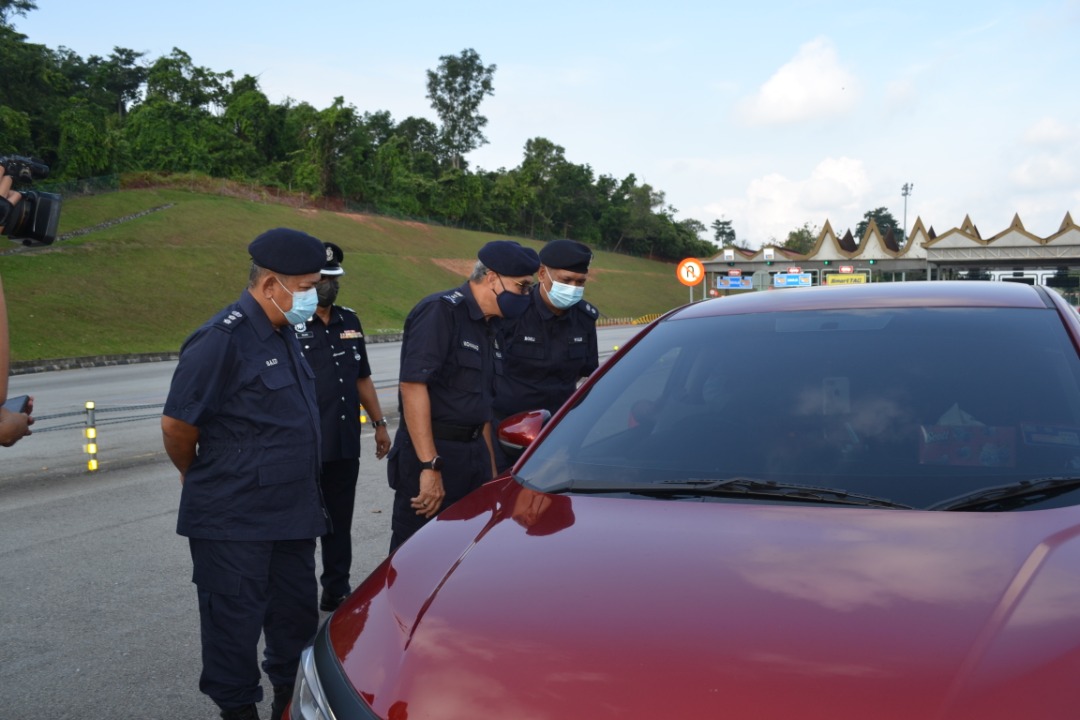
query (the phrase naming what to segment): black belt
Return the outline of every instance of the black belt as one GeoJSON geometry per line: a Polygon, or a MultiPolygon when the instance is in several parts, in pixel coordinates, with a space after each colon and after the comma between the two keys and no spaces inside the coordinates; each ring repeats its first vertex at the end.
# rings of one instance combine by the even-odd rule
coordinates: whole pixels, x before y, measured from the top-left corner
{"type": "Polygon", "coordinates": [[[462,442],[466,442],[475,440],[480,437],[483,430],[484,425],[468,426],[437,422],[433,421],[431,425],[433,437],[437,439],[462,442]]]}

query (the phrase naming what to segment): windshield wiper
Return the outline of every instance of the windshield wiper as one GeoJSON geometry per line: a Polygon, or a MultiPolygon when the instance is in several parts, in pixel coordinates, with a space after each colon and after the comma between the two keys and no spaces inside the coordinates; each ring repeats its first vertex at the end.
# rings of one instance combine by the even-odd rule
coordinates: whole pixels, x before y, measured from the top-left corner
{"type": "Polygon", "coordinates": [[[592,482],[572,481],[567,489],[573,492],[624,492],[651,495],[691,494],[706,495],[743,495],[837,504],[904,509],[913,509],[910,506],[887,499],[833,488],[760,480],[746,477],[732,477],[722,479],[694,478],[683,480],[648,482],[592,482]]]}
{"type": "MultiPolygon", "coordinates": [[[[1022,480],[1012,483],[980,489],[938,502],[925,509],[930,510],[957,511],[972,509],[992,505],[1001,501],[1011,499],[1025,499],[1032,502],[1064,492],[1080,486],[1080,477],[1048,477],[1028,480],[1022,480]]],[[[1028,503],[1018,503],[1019,506],[1028,503]]]]}

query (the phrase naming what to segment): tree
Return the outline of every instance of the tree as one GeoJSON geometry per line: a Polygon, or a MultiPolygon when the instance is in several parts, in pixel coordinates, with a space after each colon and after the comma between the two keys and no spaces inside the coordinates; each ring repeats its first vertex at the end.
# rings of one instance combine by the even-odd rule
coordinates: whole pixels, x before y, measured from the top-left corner
{"type": "Polygon", "coordinates": [[[736,240],[736,234],[732,226],[732,221],[725,219],[718,219],[713,222],[711,226],[714,232],[714,238],[716,243],[722,247],[733,246],[736,240]]]}
{"type": "Polygon", "coordinates": [[[140,88],[147,79],[148,69],[138,63],[145,53],[115,46],[107,61],[93,56],[88,63],[95,66],[95,79],[99,85],[110,97],[119,117],[125,117],[130,104],[138,101],[140,88]]]}
{"type": "Polygon", "coordinates": [[[110,138],[106,131],[102,109],[91,106],[86,100],[79,98],[71,98],[67,107],[61,114],[59,119],[60,131],[59,155],[62,165],[61,177],[74,178],[92,177],[106,171],[110,164],[110,138]]]}
{"type": "Polygon", "coordinates": [[[529,186],[531,193],[531,201],[528,208],[527,231],[530,237],[550,237],[555,217],[560,211],[563,197],[555,191],[555,178],[560,168],[567,164],[564,154],[564,148],[542,137],[537,137],[526,141],[523,161],[519,169],[523,180],[529,186]]]}
{"type": "MultiPolygon", "coordinates": [[[[25,17],[27,12],[37,9],[36,3],[32,0],[0,0],[0,26],[11,27],[11,21],[16,15],[25,17]]],[[[9,81],[15,78],[8,78],[9,81]]]]}
{"type": "Polygon", "coordinates": [[[790,232],[782,245],[784,248],[800,254],[807,254],[812,250],[817,241],[818,231],[817,227],[812,227],[809,222],[805,222],[802,226],[790,232]]]}
{"type": "Polygon", "coordinates": [[[146,80],[147,88],[146,95],[147,99],[160,98],[191,108],[209,112],[213,109],[224,107],[228,88],[233,77],[232,71],[216,73],[206,68],[194,65],[191,56],[178,48],[173,48],[171,55],[158,58],[147,71],[146,80]]]}
{"type": "Polygon", "coordinates": [[[478,54],[473,49],[466,49],[458,56],[441,56],[438,71],[427,71],[427,96],[441,121],[440,138],[444,155],[455,169],[460,168],[463,155],[488,142],[482,131],[488,119],[478,114],[479,106],[485,96],[493,95],[493,76],[497,65],[483,66],[478,54]]]}
{"type": "Polygon", "coordinates": [[[891,228],[900,245],[904,244],[903,230],[889,211],[884,207],[879,207],[865,213],[862,220],[856,225],[855,236],[856,240],[861,243],[871,220],[873,220],[881,234],[884,238],[890,228],[891,228]]]}

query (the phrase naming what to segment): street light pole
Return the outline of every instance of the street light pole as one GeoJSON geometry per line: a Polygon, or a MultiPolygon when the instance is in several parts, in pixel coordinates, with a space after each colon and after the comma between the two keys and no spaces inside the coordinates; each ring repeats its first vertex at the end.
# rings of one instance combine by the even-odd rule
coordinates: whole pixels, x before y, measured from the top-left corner
{"type": "Polygon", "coordinates": [[[904,198],[904,215],[903,238],[906,246],[907,240],[907,200],[913,189],[913,183],[905,183],[902,187],[902,195],[904,198]]]}

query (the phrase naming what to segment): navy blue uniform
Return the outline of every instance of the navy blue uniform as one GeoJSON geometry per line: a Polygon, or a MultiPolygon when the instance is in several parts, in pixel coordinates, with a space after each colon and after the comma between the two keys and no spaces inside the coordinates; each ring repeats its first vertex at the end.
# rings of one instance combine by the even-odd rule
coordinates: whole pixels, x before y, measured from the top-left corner
{"type": "Polygon", "coordinates": [[[314,569],[314,538],[326,533],[327,525],[318,485],[320,435],[313,371],[303,359],[292,331],[277,332],[255,299],[245,290],[239,301],[215,316],[184,341],[163,414],[199,428],[196,458],[185,472],[176,532],[188,537],[194,566],[193,579],[198,591],[203,645],[203,669],[199,687],[224,709],[261,701],[257,655],[258,636],[265,631],[264,669],[275,686],[293,683],[301,650],[318,626],[314,569]]]}
{"type": "MultiPolygon", "coordinates": [[[[527,410],[546,409],[552,413],[559,409],[574,391],[580,379],[589,375],[598,368],[598,351],[595,324],[599,314],[595,307],[583,300],[559,314],[554,313],[542,299],[539,289],[533,289],[531,307],[521,316],[513,320],[503,320],[498,329],[504,356],[504,368],[497,380],[494,413],[496,423],[513,414],[527,410]]],[[[510,466],[514,459],[496,440],[495,451],[498,469],[502,470],[510,466]]]]}
{"type": "Polygon", "coordinates": [[[533,290],[533,303],[522,316],[511,321],[503,320],[498,329],[504,353],[504,373],[498,377],[494,405],[496,418],[503,418],[518,412],[543,408],[553,413],[573,394],[579,380],[590,375],[598,366],[598,351],[595,324],[599,314],[595,307],[583,300],[575,304],[560,315],[555,314],[542,299],[539,290],[533,290]]]}
{"type": "Polygon", "coordinates": [[[316,313],[306,325],[295,326],[294,330],[305,358],[314,371],[322,432],[322,470],[320,482],[331,525],[330,531],[320,539],[324,570],[319,580],[325,592],[334,598],[348,595],[352,553],[351,529],[360,456],[360,402],[356,381],[371,376],[362,326],[356,312],[349,308],[331,305],[328,325],[316,313]]]}
{"type": "MultiPolygon", "coordinates": [[[[446,494],[442,507],[448,506],[491,478],[491,458],[481,430],[490,421],[496,375],[502,372],[497,339],[474,298],[470,287],[467,283],[458,288],[426,297],[415,306],[406,319],[402,343],[399,378],[401,382],[426,383],[430,400],[432,428],[437,452],[443,459],[442,481],[446,494]]],[[[395,493],[392,527],[391,551],[428,521],[411,507],[410,500],[419,493],[420,461],[410,439],[403,416],[388,457],[388,480],[395,493]]]]}

